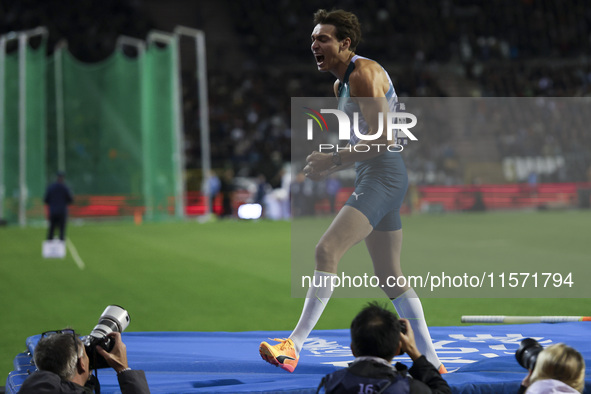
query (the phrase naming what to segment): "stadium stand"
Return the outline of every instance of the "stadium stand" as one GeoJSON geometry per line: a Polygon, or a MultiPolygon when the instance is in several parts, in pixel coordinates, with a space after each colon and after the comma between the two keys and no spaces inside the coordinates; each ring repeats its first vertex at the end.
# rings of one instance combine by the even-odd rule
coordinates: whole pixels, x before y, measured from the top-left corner
{"type": "MultiPolygon", "coordinates": [[[[176,1],[176,12],[161,13],[157,2],[108,1],[96,10],[91,4],[76,2],[58,14],[55,2],[28,0],[24,2],[5,2],[5,17],[0,20],[0,32],[25,29],[41,25],[47,26],[50,32],[48,47],[50,52],[61,38],[67,38],[70,51],[79,59],[89,62],[102,60],[113,51],[117,35],[122,34],[143,39],[151,28],[172,25],[185,8],[194,11],[193,22],[199,28],[214,29],[212,19],[227,42],[241,42],[227,55],[210,46],[209,73],[212,167],[218,170],[231,167],[237,177],[254,177],[263,174],[272,188],[281,186],[280,170],[290,159],[290,96],[326,96],[331,90],[332,78],[317,72],[311,65],[309,48],[301,40],[309,36],[310,16],[323,3],[314,1],[304,3],[261,1],[255,5],[241,2],[206,2],[198,9],[184,1],[176,1]],[[224,13],[224,17],[203,17],[207,12],[224,13]],[[230,67],[231,60],[240,61],[241,67],[230,67]],[[269,10],[274,10],[275,18],[267,18],[269,10]]],[[[365,56],[378,58],[389,69],[400,97],[472,96],[497,97],[588,96],[591,75],[587,59],[590,16],[584,1],[572,0],[565,2],[523,0],[515,2],[442,1],[433,6],[432,1],[412,1],[373,2],[357,10],[364,29],[364,39],[360,49],[365,56]]],[[[563,169],[552,174],[539,173],[539,182],[583,182],[588,180],[591,160],[589,134],[565,126],[544,128],[544,135],[516,130],[501,134],[482,129],[477,140],[456,130],[423,140],[406,159],[409,172],[417,185],[446,185],[469,184],[477,178],[486,183],[524,182],[503,174],[503,162],[510,160],[526,161],[541,155],[559,154],[565,162],[563,169]]],[[[186,168],[195,174],[195,182],[189,183],[189,191],[198,189],[200,147],[194,73],[185,67],[183,88],[186,168]]],[[[209,42],[220,43],[219,32],[211,31],[209,42]]],[[[351,1],[341,6],[356,8],[351,1]]]]}
{"type": "MultiPolygon", "coordinates": [[[[590,71],[585,56],[589,49],[588,37],[591,16],[583,0],[572,0],[565,2],[523,0],[515,2],[441,1],[434,6],[429,0],[413,1],[373,2],[357,10],[364,29],[363,55],[377,58],[388,67],[400,96],[438,97],[466,93],[465,86],[476,86],[469,93],[484,96],[585,96],[589,93],[590,71]],[[455,65],[455,84],[463,87],[450,86],[449,65],[455,65]]],[[[330,91],[331,79],[311,67],[309,48],[301,41],[309,36],[310,16],[323,2],[313,1],[298,4],[264,0],[254,4],[228,1],[224,8],[226,23],[234,29],[223,33],[228,39],[243,43],[236,50],[244,60],[239,67],[211,63],[221,58],[213,47],[210,63],[210,92],[213,168],[232,167],[238,176],[255,176],[263,172],[274,187],[280,182],[276,176],[284,162],[289,161],[289,98],[297,96],[324,96],[330,91]],[[268,18],[270,9],[278,17],[268,18]]],[[[57,13],[57,2],[29,0],[5,3],[5,17],[0,20],[0,33],[45,25],[50,30],[49,49],[53,48],[60,39],[67,38],[70,50],[80,59],[89,62],[102,60],[112,52],[119,34],[143,38],[151,28],[171,23],[172,18],[154,14],[157,2],[106,1],[99,8],[90,3],[76,2],[57,13]]],[[[439,141],[424,141],[410,167],[436,166],[444,175],[445,183],[465,183],[466,179],[456,173],[465,171],[461,158],[457,163],[462,167],[451,170],[444,164],[448,156],[478,150],[473,143],[462,149],[459,143],[453,152],[439,141]]],[[[199,146],[194,95],[195,83],[188,78],[182,92],[185,98],[185,134],[187,138],[187,168],[194,168],[198,163],[199,146]]],[[[578,159],[580,166],[576,180],[568,171],[569,181],[579,180],[591,161],[587,152],[578,159]]],[[[208,26],[204,14],[215,6],[209,1],[193,17],[194,23],[208,26]]],[[[562,151],[568,154],[576,147],[589,143],[587,134],[562,151]]],[[[176,1],[177,17],[188,5],[183,1],[176,1]]],[[[524,146],[523,156],[539,148],[524,146]]],[[[342,7],[357,8],[353,2],[343,2],[342,7]]],[[[500,151],[501,158],[509,156],[507,151],[500,151]]],[[[544,138],[556,141],[554,136],[544,138]]]]}

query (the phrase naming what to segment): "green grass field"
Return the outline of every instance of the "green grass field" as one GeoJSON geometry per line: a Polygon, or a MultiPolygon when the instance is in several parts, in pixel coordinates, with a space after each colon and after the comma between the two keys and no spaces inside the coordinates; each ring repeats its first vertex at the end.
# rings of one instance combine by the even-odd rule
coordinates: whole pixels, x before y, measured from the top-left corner
{"type": "MultiPolygon", "coordinates": [[[[0,375],[4,377],[12,370],[12,360],[16,354],[25,350],[25,338],[43,331],[71,326],[84,335],[91,331],[104,308],[111,303],[126,307],[132,317],[128,331],[222,331],[291,330],[299,317],[303,300],[290,297],[291,222],[272,222],[220,221],[201,224],[194,221],[171,223],[145,223],[140,226],[125,222],[70,225],[69,234],[86,266],[84,270],[78,268],[71,256],[63,260],[45,260],[41,258],[41,243],[45,235],[45,228],[0,228],[0,375]]],[[[538,260],[545,264],[588,264],[591,250],[590,233],[591,211],[417,215],[403,217],[405,235],[402,264],[436,263],[440,267],[454,266],[460,260],[469,260],[475,265],[497,264],[501,261],[538,260]],[[485,242],[493,234],[495,242],[485,242]]],[[[465,314],[584,315],[590,314],[588,299],[556,299],[424,298],[423,303],[429,325],[460,325],[460,315],[465,314]]],[[[331,301],[316,329],[347,328],[352,318],[368,299],[335,298],[331,301]]],[[[308,225],[309,245],[305,248],[312,255],[316,235],[326,229],[330,218],[298,221],[298,230],[308,225]]],[[[369,261],[365,251],[352,251],[369,261]]],[[[312,273],[313,261],[299,263],[308,264],[312,273]]]]}

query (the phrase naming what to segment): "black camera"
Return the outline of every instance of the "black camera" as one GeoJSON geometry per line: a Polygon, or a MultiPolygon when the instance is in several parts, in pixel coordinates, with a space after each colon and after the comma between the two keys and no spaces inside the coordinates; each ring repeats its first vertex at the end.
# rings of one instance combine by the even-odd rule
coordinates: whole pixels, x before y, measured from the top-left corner
{"type": "Polygon", "coordinates": [[[106,361],[96,350],[96,346],[101,346],[105,351],[109,352],[113,349],[114,341],[110,338],[106,336],[112,332],[117,332],[121,333],[128,327],[130,320],[128,312],[120,306],[114,305],[109,305],[100,316],[98,323],[88,336],[81,338],[90,361],[89,362],[89,370],[109,367],[106,361]]]}
{"type": "Polygon", "coordinates": [[[534,369],[539,353],[544,349],[535,339],[531,338],[524,338],[521,342],[519,347],[515,354],[517,361],[522,367],[527,369],[531,371],[534,369]]]}
{"type": "Polygon", "coordinates": [[[400,330],[401,333],[406,334],[407,332],[406,322],[401,320],[398,320],[399,324],[400,330]]]}

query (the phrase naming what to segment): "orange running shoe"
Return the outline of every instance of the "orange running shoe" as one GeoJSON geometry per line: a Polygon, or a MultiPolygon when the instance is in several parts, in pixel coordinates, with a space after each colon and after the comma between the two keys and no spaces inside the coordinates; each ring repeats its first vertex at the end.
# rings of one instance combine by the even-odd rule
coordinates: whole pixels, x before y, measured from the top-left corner
{"type": "Polygon", "coordinates": [[[279,343],[273,346],[272,346],[266,342],[261,342],[259,349],[259,353],[264,360],[271,364],[279,367],[291,373],[294,371],[299,360],[299,356],[296,354],[295,345],[291,339],[272,339],[279,343]]]}

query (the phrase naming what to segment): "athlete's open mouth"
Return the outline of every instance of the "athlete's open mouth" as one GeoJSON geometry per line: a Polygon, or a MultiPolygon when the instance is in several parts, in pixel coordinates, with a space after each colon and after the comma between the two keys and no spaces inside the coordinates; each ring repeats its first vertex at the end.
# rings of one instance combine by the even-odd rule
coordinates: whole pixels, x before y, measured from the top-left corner
{"type": "Polygon", "coordinates": [[[324,55],[315,55],[315,57],[318,65],[319,64],[323,62],[325,58],[324,55]]]}

